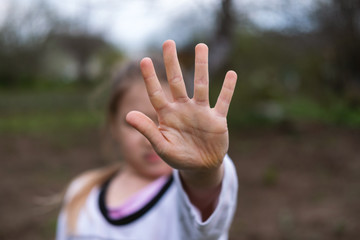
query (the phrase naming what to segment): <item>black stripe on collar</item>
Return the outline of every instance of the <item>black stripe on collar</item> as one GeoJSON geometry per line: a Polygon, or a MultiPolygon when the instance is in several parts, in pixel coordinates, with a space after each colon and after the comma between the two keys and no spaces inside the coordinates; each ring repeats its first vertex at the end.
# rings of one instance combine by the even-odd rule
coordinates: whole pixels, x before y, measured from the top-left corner
{"type": "Polygon", "coordinates": [[[100,210],[105,219],[111,224],[114,225],[125,225],[131,223],[141,217],[154,207],[159,201],[163,195],[164,195],[171,185],[173,181],[173,176],[171,175],[166,183],[154,198],[150,201],[143,207],[134,213],[125,217],[117,219],[111,219],[108,214],[108,210],[105,203],[105,198],[107,189],[112,178],[110,179],[101,187],[99,196],[98,200],[100,210]]]}

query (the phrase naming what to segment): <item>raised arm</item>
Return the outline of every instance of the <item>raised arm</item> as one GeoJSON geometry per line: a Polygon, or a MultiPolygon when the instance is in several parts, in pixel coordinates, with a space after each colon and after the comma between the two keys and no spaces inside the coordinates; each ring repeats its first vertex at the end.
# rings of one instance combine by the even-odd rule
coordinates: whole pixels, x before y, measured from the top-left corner
{"type": "Polygon", "coordinates": [[[230,71],[226,74],[222,89],[214,108],[209,107],[208,47],[204,44],[198,44],[195,49],[194,97],[190,99],[187,95],[183,78],[177,56],[175,42],[169,39],[163,46],[163,53],[165,66],[172,97],[172,99],[167,99],[158,79],[151,59],[145,57],[140,64],[149,97],[152,104],[157,113],[159,126],[155,125],[153,121],[142,113],[134,111],[127,115],[126,120],[149,140],[157,153],[172,167],[178,169],[185,189],[192,203],[201,211],[203,220],[207,219],[215,208],[217,199],[221,189],[221,183],[223,176],[223,159],[228,149],[229,144],[227,122],[226,117],[235,86],[237,77],[235,72],[230,71]]]}

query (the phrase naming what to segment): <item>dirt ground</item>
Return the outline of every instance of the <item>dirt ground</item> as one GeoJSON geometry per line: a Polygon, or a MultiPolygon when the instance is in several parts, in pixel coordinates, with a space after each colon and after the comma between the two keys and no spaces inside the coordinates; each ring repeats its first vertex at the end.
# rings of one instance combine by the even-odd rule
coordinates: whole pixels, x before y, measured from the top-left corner
{"type": "MultiPolygon", "coordinates": [[[[238,207],[230,233],[230,239],[258,240],[279,239],[284,240],[301,239],[317,240],[360,239],[360,130],[335,128],[316,126],[294,130],[274,129],[242,130],[232,134],[229,153],[237,168],[239,183],[238,207]]],[[[0,179],[0,239],[7,240],[53,239],[59,207],[48,206],[54,196],[62,190],[70,179],[86,169],[97,167],[105,164],[100,149],[99,131],[91,129],[78,133],[55,133],[51,136],[11,134],[0,134],[0,179]]]]}

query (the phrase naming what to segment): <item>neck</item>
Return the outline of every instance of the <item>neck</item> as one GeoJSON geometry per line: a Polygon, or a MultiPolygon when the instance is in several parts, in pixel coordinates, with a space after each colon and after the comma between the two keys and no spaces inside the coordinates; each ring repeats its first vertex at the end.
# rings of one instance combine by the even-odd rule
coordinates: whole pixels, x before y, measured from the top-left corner
{"type": "Polygon", "coordinates": [[[109,186],[106,198],[106,202],[109,207],[114,206],[118,206],[125,202],[129,198],[137,192],[152,182],[157,179],[147,178],[134,171],[128,166],[124,166],[124,167],[112,180],[109,186]]]}

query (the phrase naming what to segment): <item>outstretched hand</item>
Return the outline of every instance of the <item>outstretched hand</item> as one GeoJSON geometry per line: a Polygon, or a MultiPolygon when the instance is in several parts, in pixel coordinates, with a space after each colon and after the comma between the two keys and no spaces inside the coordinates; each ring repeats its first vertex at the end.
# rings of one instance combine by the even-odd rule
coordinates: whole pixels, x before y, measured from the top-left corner
{"type": "Polygon", "coordinates": [[[227,72],[219,97],[214,108],[210,108],[209,103],[208,91],[209,87],[208,64],[208,47],[204,44],[198,44],[195,49],[194,97],[191,100],[187,95],[185,85],[177,56],[175,42],[170,39],[163,44],[163,54],[167,77],[173,99],[168,100],[156,75],[154,67],[150,58],[144,58],[140,64],[141,69],[150,100],[157,114],[159,124],[158,126],[149,118],[141,112],[133,111],[126,116],[126,120],[130,124],[145,136],[151,143],[156,152],[160,155],[161,158],[174,168],[182,170],[202,170],[218,168],[221,164],[224,156],[228,149],[229,144],[227,122],[226,118],[229,106],[235,87],[237,76],[234,71],[227,72]]]}

